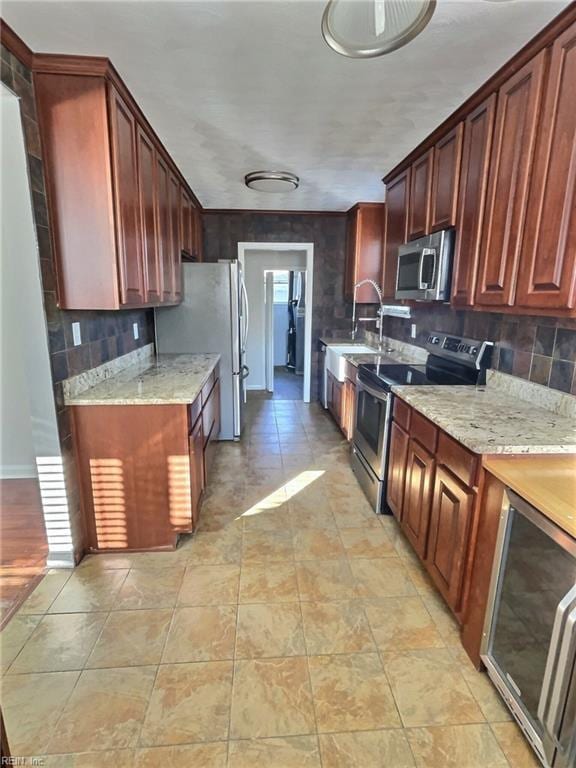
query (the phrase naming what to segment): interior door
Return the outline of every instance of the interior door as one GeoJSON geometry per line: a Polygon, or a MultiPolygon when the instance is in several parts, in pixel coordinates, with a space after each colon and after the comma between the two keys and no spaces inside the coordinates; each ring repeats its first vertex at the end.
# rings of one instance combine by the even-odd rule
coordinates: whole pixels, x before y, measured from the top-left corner
{"type": "Polygon", "coordinates": [[[272,271],[267,271],[265,274],[265,384],[267,392],[274,393],[274,305],[273,301],[274,297],[274,275],[272,271]]]}

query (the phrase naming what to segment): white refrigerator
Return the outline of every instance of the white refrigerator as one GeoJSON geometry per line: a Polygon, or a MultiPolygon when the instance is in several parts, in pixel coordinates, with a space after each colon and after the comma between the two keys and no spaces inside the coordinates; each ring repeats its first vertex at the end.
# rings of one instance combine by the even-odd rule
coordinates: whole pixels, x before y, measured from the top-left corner
{"type": "Polygon", "coordinates": [[[240,440],[244,422],[243,407],[245,403],[244,379],[250,374],[244,360],[249,321],[247,296],[240,263],[236,261],[221,261],[216,263],[184,263],[182,281],[183,299],[180,305],[173,307],[160,307],[155,310],[156,347],[158,353],[220,353],[221,421],[220,440],[240,440]]]}

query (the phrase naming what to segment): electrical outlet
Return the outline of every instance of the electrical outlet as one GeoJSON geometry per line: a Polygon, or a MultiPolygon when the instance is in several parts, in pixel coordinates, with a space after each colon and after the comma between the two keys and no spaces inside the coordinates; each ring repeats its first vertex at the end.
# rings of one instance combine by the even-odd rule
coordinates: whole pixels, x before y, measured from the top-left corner
{"type": "Polygon", "coordinates": [[[74,346],[78,346],[82,343],[81,334],[81,327],[80,322],[72,322],[72,328],[73,342],[74,346]]]}
{"type": "Polygon", "coordinates": [[[415,339],[417,335],[417,327],[415,323],[412,323],[411,326],[411,330],[410,334],[412,339],[415,339]]]}
{"type": "Polygon", "coordinates": [[[137,322],[133,323],[133,332],[134,338],[135,340],[139,339],[139,326],[137,322]]]}

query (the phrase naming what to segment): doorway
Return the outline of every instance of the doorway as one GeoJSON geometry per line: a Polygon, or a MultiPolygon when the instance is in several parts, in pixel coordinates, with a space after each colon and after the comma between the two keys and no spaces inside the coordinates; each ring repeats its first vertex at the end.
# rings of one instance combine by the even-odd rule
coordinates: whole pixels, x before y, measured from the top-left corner
{"type": "Polygon", "coordinates": [[[310,402],[311,384],[312,289],[313,271],[313,243],[238,243],[238,257],[243,269],[250,308],[250,322],[246,351],[247,364],[250,371],[246,384],[246,390],[268,392],[275,398],[310,402]]]}
{"type": "Polygon", "coordinates": [[[294,400],[303,400],[306,296],[306,270],[266,270],[264,274],[265,312],[265,355],[266,389],[275,399],[294,400]]]}

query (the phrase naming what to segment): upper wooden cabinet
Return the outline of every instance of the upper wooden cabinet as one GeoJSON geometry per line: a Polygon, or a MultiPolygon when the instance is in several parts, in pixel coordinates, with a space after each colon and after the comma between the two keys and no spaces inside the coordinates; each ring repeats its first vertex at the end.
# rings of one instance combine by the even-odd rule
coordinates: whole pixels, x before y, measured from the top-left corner
{"type": "Polygon", "coordinates": [[[480,251],[483,216],[487,187],[489,163],[493,132],[496,104],[496,95],[492,94],[489,98],[473,111],[466,119],[464,129],[464,140],[460,178],[456,235],[456,243],[453,268],[452,293],[452,305],[457,306],[471,306],[474,302],[476,282],[480,251]]]}
{"type": "Polygon", "coordinates": [[[193,211],[198,205],[172,161],[107,59],[42,55],[34,57],[34,84],[43,151],[52,237],[57,266],[58,302],[62,309],[115,309],[176,303],[181,299],[180,278],[181,253],[183,248],[180,197],[186,194],[190,207],[190,224],[186,232],[191,252],[199,250],[194,238],[193,211]]]}
{"type": "Polygon", "coordinates": [[[458,190],[462,149],[463,126],[460,122],[453,130],[436,143],[433,156],[433,164],[430,219],[430,231],[434,231],[453,227],[456,222],[456,217],[458,190]]]}
{"type": "Polygon", "coordinates": [[[414,239],[429,234],[433,161],[433,149],[430,149],[414,162],[411,167],[410,178],[410,190],[408,210],[408,239],[414,239]]]}
{"type": "Polygon", "coordinates": [[[528,190],[542,95],[547,51],[542,51],[507,81],[499,90],[494,138],[490,162],[488,193],[483,225],[482,248],[479,277],[476,296],[476,305],[513,306],[515,297],[516,279],[526,217],[528,190]]]}
{"type": "Polygon", "coordinates": [[[382,286],[384,297],[393,298],[395,294],[397,275],[398,251],[399,246],[405,243],[407,239],[408,215],[410,184],[410,170],[408,168],[386,184],[385,241],[383,251],[382,286]]]}
{"type": "Polygon", "coordinates": [[[516,302],[518,306],[529,308],[574,309],[576,302],[576,22],[559,36],[552,47],[550,66],[532,175],[534,182],[531,186],[521,256],[516,302]]]}
{"type": "MultiPolygon", "coordinates": [[[[347,239],[345,277],[345,296],[352,300],[354,291],[354,285],[364,279],[371,279],[380,284],[382,265],[382,257],[385,205],[381,203],[359,203],[348,212],[347,219],[347,239]]],[[[356,298],[358,303],[377,303],[378,299],[373,287],[368,284],[358,289],[356,298]]]]}

